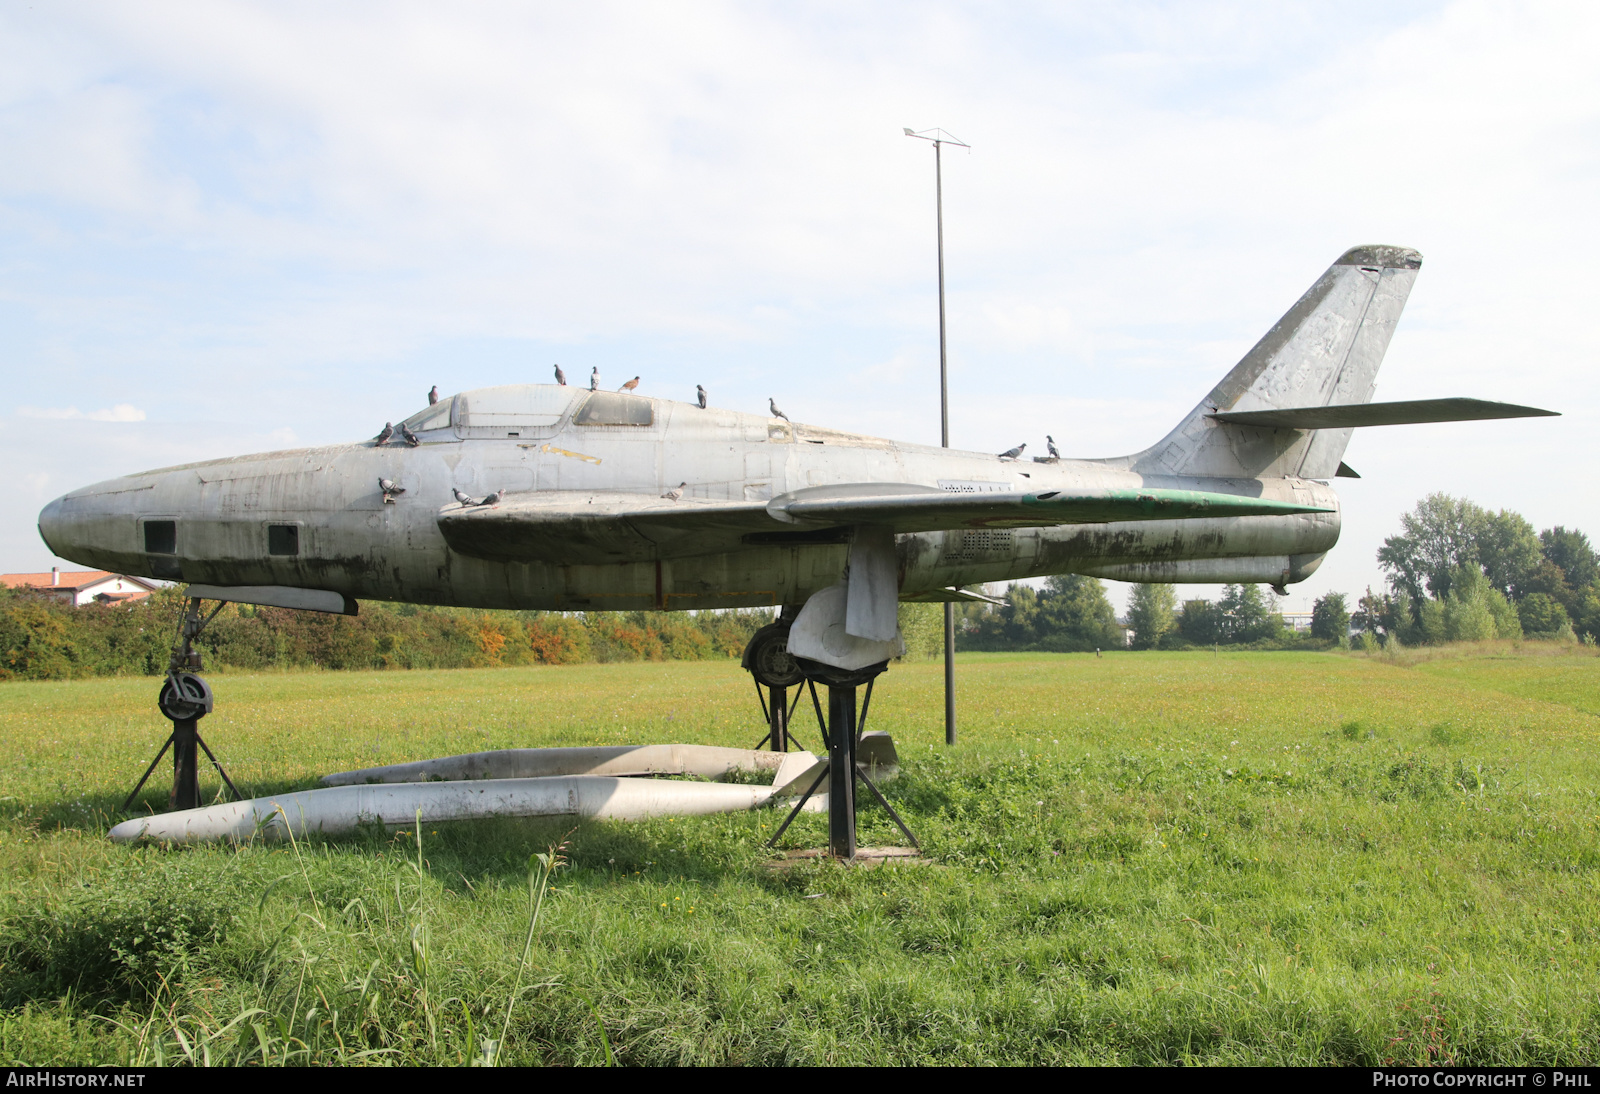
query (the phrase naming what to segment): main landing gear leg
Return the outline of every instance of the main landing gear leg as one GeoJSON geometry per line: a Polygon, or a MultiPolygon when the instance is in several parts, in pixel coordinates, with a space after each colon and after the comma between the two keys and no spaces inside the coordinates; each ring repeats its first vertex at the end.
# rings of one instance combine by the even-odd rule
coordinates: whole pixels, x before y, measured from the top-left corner
{"type": "Polygon", "coordinates": [[[200,652],[193,648],[194,640],[223,607],[220,602],[210,615],[201,619],[199,598],[190,598],[182,627],[182,643],[173,651],[166,680],[158,696],[158,708],[174,725],[166,741],[123,804],[122,811],[127,811],[169,748],[173,749],[174,781],[168,804],[169,812],[197,808],[201,805],[198,777],[198,753],[203,750],[236,800],[243,798],[198,732],[199,721],[214,709],[214,697],[206,681],[194,672],[202,667],[200,652]]]}
{"type": "Polygon", "coordinates": [[[799,609],[785,606],[778,620],[755,632],[747,646],[741,664],[752,673],[769,731],[756,748],[769,744],[774,751],[787,751],[791,735],[791,717],[803,690],[809,690],[828,757],[828,770],[807,788],[768,843],[773,847],[808,801],[826,782],[829,808],[829,850],[834,856],[848,860],[857,855],[855,785],[858,778],[888,813],[913,846],[918,846],[916,839],[867,774],[856,763],[857,746],[865,729],[875,679],[888,668],[887,660],[858,670],[844,670],[791,656],[787,649],[790,626],[799,609]],[[819,682],[828,689],[828,711],[825,716],[815,687],[819,682]],[[797,687],[793,704],[786,703],[789,687],[797,687]],[[866,689],[857,711],[857,694],[864,684],[866,689]]]}
{"type": "Polygon", "coordinates": [[[799,610],[798,606],[785,606],[777,621],[757,631],[748,643],[742,659],[742,666],[752,673],[768,732],[755,747],[759,749],[765,746],[776,752],[788,752],[791,736],[789,728],[793,711],[800,698],[800,692],[796,692],[793,703],[788,702],[788,689],[801,683],[804,678],[795,660],[786,650],[790,626],[799,610]]]}

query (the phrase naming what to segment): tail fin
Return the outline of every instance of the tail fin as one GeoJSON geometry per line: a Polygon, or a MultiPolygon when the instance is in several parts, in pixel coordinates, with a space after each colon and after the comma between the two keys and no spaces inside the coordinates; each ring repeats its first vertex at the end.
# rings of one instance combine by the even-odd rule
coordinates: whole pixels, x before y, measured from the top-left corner
{"type": "Polygon", "coordinates": [[[1147,474],[1197,476],[1330,478],[1337,472],[1351,428],[1297,429],[1224,423],[1208,414],[1365,403],[1371,400],[1375,377],[1422,260],[1418,251],[1389,246],[1362,246],[1346,251],[1188,416],[1162,442],[1128,459],[1133,470],[1147,474]]]}

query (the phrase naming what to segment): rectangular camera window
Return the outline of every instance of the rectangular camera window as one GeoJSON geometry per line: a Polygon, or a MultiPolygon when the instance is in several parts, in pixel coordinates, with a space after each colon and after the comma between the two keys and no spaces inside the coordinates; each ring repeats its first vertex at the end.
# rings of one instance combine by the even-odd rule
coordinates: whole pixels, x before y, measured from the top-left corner
{"type": "Polygon", "coordinates": [[[268,525],[268,546],[269,556],[296,556],[299,552],[299,527],[295,525],[268,525]]]}
{"type": "Polygon", "coordinates": [[[144,526],[144,534],[145,552],[153,554],[176,554],[176,521],[145,521],[144,526]]]}

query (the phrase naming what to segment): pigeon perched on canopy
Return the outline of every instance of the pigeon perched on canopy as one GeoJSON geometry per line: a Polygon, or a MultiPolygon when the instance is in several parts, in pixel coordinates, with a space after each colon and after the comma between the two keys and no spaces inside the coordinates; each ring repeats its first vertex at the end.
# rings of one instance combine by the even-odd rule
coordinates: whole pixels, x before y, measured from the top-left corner
{"type": "Polygon", "coordinates": [[[775,400],[769,397],[769,406],[770,412],[773,417],[781,418],[786,421],[790,421],[787,415],[782,412],[776,405],[775,400]]]}
{"type": "Polygon", "coordinates": [[[439,400],[437,385],[433,385],[428,394],[428,402],[430,406],[435,405],[439,400]]]}
{"type": "Polygon", "coordinates": [[[554,377],[558,385],[567,386],[567,381],[564,372],[557,363],[554,367],[554,377]]]}
{"type": "Polygon", "coordinates": [[[399,428],[400,433],[405,443],[410,447],[416,447],[420,445],[420,440],[412,430],[403,422],[402,422],[399,428]]]}
{"type": "Polygon", "coordinates": [[[698,406],[702,409],[706,409],[708,400],[706,391],[703,386],[697,384],[696,389],[698,397],[698,406]]]}
{"type": "Polygon", "coordinates": [[[1059,453],[1051,435],[1047,435],[1047,445],[1050,458],[1059,458],[1059,453]]]}
{"type": "Polygon", "coordinates": [[[475,499],[464,493],[459,488],[452,488],[452,492],[455,498],[462,507],[467,507],[482,504],[479,500],[475,499]]]}
{"type": "Polygon", "coordinates": [[[598,368],[597,366],[592,369],[590,385],[590,390],[594,391],[598,390],[599,376],[598,368]]]}
{"type": "Polygon", "coordinates": [[[382,446],[387,445],[394,433],[394,429],[392,423],[386,422],[381,432],[376,436],[375,441],[377,446],[382,446]]]}
{"type": "Polygon", "coordinates": [[[636,375],[635,377],[621,385],[618,391],[626,391],[630,392],[637,388],[640,381],[640,376],[636,375]]]}
{"type": "Polygon", "coordinates": [[[492,492],[482,499],[481,504],[487,506],[497,505],[502,499],[504,495],[504,490],[500,489],[492,492]]]}
{"type": "Polygon", "coordinates": [[[394,496],[406,493],[405,489],[387,478],[379,478],[380,489],[383,495],[383,502],[387,504],[393,504],[394,496]]]}
{"type": "Polygon", "coordinates": [[[677,501],[682,497],[684,489],[687,486],[686,482],[681,482],[678,486],[662,494],[661,497],[668,500],[677,501]]]}
{"type": "Polygon", "coordinates": [[[1020,457],[1027,446],[1025,443],[999,454],[999,459],[1016,459],[1020,457]]]}

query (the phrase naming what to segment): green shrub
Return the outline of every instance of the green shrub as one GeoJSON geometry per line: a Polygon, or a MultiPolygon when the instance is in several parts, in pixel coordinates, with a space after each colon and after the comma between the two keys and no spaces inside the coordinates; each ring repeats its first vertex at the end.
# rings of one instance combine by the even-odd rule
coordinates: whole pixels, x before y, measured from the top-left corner
{"type": "Polygon", "coordinates": [[[40,900],[9,913],[0,924],[0,1005],[15,1006],[31,999],[68,992],[91,996],[149,997],[163,984],[180,983],[206,962],[206,951],[224,938],[233,915],[236,897],[226,877],[192,868],[182,859],[141,870],[136,861],[129,870],[101,875],[64,897],[40,900]]]}

